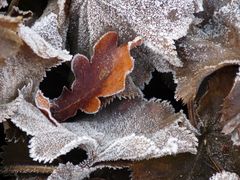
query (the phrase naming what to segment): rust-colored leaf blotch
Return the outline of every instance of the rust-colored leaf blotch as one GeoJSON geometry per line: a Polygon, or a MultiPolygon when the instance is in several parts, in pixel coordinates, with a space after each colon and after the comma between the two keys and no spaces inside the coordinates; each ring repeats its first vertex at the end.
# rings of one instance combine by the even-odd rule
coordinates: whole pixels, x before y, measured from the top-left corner
{"type": "Polygon", "coordinates": [[[59,121],[63,121],[70,117],[74,116],[79,109],[87,113],[95,113],[99,110],[101,103],[98,97],[105,97],[113,95],[122,91],[125,89],[125,83],[126,75],[130,73],[133,69],[134,64],[133,59],[130,54],[130,49],[135,47],[141,44],[141,39],[139,38],[127,43],[117,47],[118,36],[116,32],[107,32],[95,45],[93,51],[93,55],[90,61],[85,56],[78,54],[73,58],[71,66],[75,76],[75,80],[72,85],[71,90],[64,88],[62,93],[59,98],[52,101],[51,107],[51,111],[55,119],[59,121]]]}

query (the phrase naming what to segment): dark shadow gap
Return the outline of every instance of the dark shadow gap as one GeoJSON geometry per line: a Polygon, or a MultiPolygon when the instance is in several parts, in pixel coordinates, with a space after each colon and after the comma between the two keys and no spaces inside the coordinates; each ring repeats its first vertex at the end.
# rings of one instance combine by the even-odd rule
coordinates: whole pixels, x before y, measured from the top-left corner
{"type": "Polygon", "coordinates": [[[143,91],[144,97],[147,99],[156,98],[169,101],[174,108],[175,110],[175,112],[179,112],[182,109],[187,116],[187,106],[185,105],[183,105],[182,101],[176,101],[176,99],[174,97],[175,93],[176,85],[174,82],[172,73],[162,73],[155,71],[152,74],[153,78],[151,80],[148,85],[146,85],[143,91]]]}
{"type": "Polygon", "coordinates": [[[103,168],[103,169],[96,170],[96,171],[90,174],[90,178],[86,178],[83,180],[130,180],[131,172],[128,168],[116,169],[103,168]]]}
{"type": "Polygon", "coordinates": [[[68,88],[70,88],[74,78],[74,76],[69,65],[65,63],[57,67],[51,69],[51,71],[48,71],[45,78],[43,80],[40,84],[40,89],[44,94],[47,97],[51,99],[59,97],[61,93],[64,86],[65,86],[68,88]]]}
{"type": "Polygon", "coordinates": [[[66,154],[59,157],[59,162],[65,164],[68,162],[70,162],[75,165],[77,165],[81,163],[85,160],[86,160],[88,156],[87,155],[86,151],[82,150],[84,149],[77,148],[72,149],[70,152],[69,152],[66,154]]]}

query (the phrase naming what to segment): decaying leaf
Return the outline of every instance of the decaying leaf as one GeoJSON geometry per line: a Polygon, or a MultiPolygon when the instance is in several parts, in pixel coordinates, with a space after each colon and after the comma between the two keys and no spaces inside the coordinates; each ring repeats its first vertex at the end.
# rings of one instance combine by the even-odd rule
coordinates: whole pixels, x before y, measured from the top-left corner
{"type": "MultiPolygon", "coordinates": [[[[239,155],[240,154],[239,147],[234,146],[229,136],[224,135],[222,132],[223,127],[220,121],[221,117],[221,112],[222,106],[224,99],[229,93],[234,83],[235,76],[238,70],[238,66],[228,66],[220,69],[212,74],[208,78],[206,78],[200,88],[206,90],[198,95],[197,100],[195,104],[195,110],[197,123],[196,123],[198,127],[201,126],[203,137],[202,135],[203,140],[199,145],[198,154],[200,158],[199,159],[196,164],[199,165],[202,161],[206,161],[210,164],[213,164],[209,167],[215,171],[225,170],[234,172],[239,173],[240,168],[239,155]],[[222,85],[224,81],[224,86],[222,85]],[[203,155],[200,154],[203,153],[203,155]]],[[[208,170],[206,171],[210,172],[213,170],[208,170]]],[[[202,168],[197,166],[197,167],[202,168]]]]}
{"type": "Polygon", "coordinates": [[[240,23],[238,18],[239,14],[239,1],[232,1],[234,2],[229,2],[229,4],[223,7],[214,15],[212,20],[202,28],[196,28],[180,43],[179,48],[180,55],[183,59],[184,67],[176,69],[176,83],[178,84],[176,92],[176,99],[182,99],[184,103],[188,103],[192,101],[195,97],[197,93],[199,87],[203,79],[215,71],[223,67],[240,63],[239,42],[239,29],[238,27],[240,23]]]}
{"type": "Polygon", "coordinates": [[[227,180],[225,179],[234,180],[240,180],[240,177],[235,173],[230,172],[226,171],[221,171],[223,172],[217,173],[210,178],[209,180],[227,180]]]}
{"type": "Polygon", "coordinates": [[[3,149],[4,168],[0,169],[0,173],[17,173],[19,178],[33,178],[37,172],[36,178],[43,178],[52,173],[47,179],[65,179],[104,178],[92,175],[106,169],[114,169],[123,168],[132,172],[131,179],[209,179],[240,179],[236,173],[240,173],[240,149],[236,145],[240,145],[240,130],[238,93],[240,77],[238,72],[240,63],[240,17],[240,0],[205,0],[202,8],[202,0],[127,0],[118,1],[114,0],[50,0],[43,3],[46,8],[33,13],[31,20],[25,21],[24,13],[31,15],[31,11],[25,12],[21,11],[18,1],[9,1],[0,0],[0,8],[6,7],[9,2],[8,16],[0,16],[0,123],[4,123],[7,140],[12,140],[3,149]],[[141,91],[151,78],[154,70],[173,73],[177,87],[175,96],[177,100],[182,99],[187,105],[190,119],[199,131],[194,128],[182,111],[176,113],[170,103],[154,99],[145,100],[141,91]],[[73,58],[65,48],[69,49],[74,56],[71,66],[75,76],[75,80],[70,90],[65,88],[59,98],[49,101],[39,89],[39,84],[49,69],[73,58]],[[67,156],[76,150],[86,153],[78,156],[73,160],[67,156]],[[142,43],[140,38],[129,41],[138,36],[143,37],[144,44],[130,52],[132,48],[142,43]],[[76,113],[78,109],[88,113],[99,112],[94,115],[76,113]],[[26,140],[15,143],[20,137],[20,129],[26,140]],[[196,136],[200,131],[199,146],[196,136]],[[121,45],[117,47],[118,33],[119,39],[121,45]],[[68,122],[58,123],[72,117],[68,122]],[[133,71],[133,57],[136,61],[133,71]],[[14,152],[19,149],[21,156],[14,152]],[[232,143],[228,134],[232,135],[232,143]],[[52,162],[60,166],[52,166],[52,162]],[[77,53],[85,54],[88,58],[77,53]],[[25,146],[29,140],[29,147],[25,146]],[[40,177],[38,173],[45,174],[40,177]]]}
{"type": "Polygon", "coordinates": [[[0,47],[0,66],[3,66],[4,64],[4,59],[11,55],[15,55],[19,49],[22,44],[23,44],[21,39],[17,34],[17,30],[18,26],[21,22],[21,18],[20,17],[16,18],[7,17],[7,16],[0,15],[0,36],[1,40],[0,47]]]}
{"type": "Polygon", "coordinates": [[[0,110],[1,118],[1,122],[5,119],[10,117],[15,106],[16,101],[14,100],[17,96],[17,89],[22,88],[26,84],[28,84],[31,80],[33,89],[31,99],[33,100],[36,92],[38,88],[40,82],[45,75],[46,70],[48,70],[52,67],[62,63],[62,62],[70,60],[72,56],[68,54],[68,52],[64,50],[54,48],[34,31],[28,27],[21,24],[21,19],[17,18],[13,18],[6,16],[0,16],[0,31],[4,32],[1,37],[0,42],[0,47],[2,47],[0,53],[1,60],[0,69],[0,83],[1,85],[0,90],[1,112],[0,110]]]}
{"type": "Polygon", "coordinates": [[[232,139],[235,145],[240,145],[240,119],[239,114],[240,110],[239,108],[239,104],[240,98],[239,100],[240,94],[239,95],[240,87],[240,80],[239,73],[238,73],[235,79],[234,85],[233,86],[227,97],[224,100],[223,104],[221,121],[225,124],[223,131],[226,134],[232,134],[232,139]]]}
{"type": "Polygon", "coordinates": [[[178,39],[186,34],[191,23],[193,23],[196,19],[192,13],[202,10],[202,4],[201,0],[194,1],[190,0],[185,1],[175,0],[168,1],[160,0],[143,1],[139,0],[123,1],[115,1],[105,0],[103,1],[75,0],[71,2],[70,15],[69,42],[71,51],[73,54],[80,53],[90,56],[91,54],[91,48],[98,39],[107,31],[117,31],[120,37],[120,42],[126,42],[131,40],[138,35],[144,38],[145,45],[134,50],[133,57],[136,58],[135,67],[131,75],[132,79],[136,86],[144,89],[145,83],[149,82],[151,78],[151,72],[153,72],[155,67],[159,71],[168,72],[172,70],[170,63],[181,67],[182,63],[178,58],[175,49],[174,40],[178,39]]]}
{"type": "Polygon", "coordinates": [[[182,113],[174,114],[174,110],[168,103],[164,102],[147,101],[139,99],[131,100],[123,100],[115,104],[112,104],[93,117],[88,117],[72,122],[60,124],[56,122],[52,123],[35,107],[24,100],[23,96],[20,92],[18,99],[22,100],[17,112],[12,116],[11,121],[18,127],[33,137],[30,142],[30,156],[35,160],[47,162],[52,161],[62,154],[65,154],[76,147],[80,147],[88,152],[88,165],[103,161],[123,159],[137,160],[156,157],[183,152],[187,152],[196,153],[197,140],[192,131],[194,130],[182,113]]]}
{"type": "Polygon", "coordinates": [[[51,110],[54,118],[55,118],[59,121],[63,121],[70,117],[74,116],[79,109],[87,113],[95,113],[99,110],[101,103],[98,97],[107,97],[123,91],[125,87],[125,83],[126,75],[130,73],[133,69],[133,60],[130,54],[130,50],[141,43],[141,39],[137,38],[134,40],[118,47],[117,45],[118,37],[116,32],[110,32],[106,34],[98,41],[94,47],[94,52],[92,57],[90,61],[84,56],[79,54],[74,56],[71,66],[75,76],[75,81],[73,82],[71,90],[64,88],[62,93],[58,99],[52,101],[51,110]]]}

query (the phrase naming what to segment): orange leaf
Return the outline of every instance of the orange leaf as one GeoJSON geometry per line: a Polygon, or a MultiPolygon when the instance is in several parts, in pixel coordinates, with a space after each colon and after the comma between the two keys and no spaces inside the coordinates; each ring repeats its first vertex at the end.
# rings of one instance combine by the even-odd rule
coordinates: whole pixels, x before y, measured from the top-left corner
{"type": "Polygon", "coordinates": [[[64,88],[62,93],[59,98],[53,100],[51,106],[51,110],[53,117],[59,121],[63,121],[70,117],[74,116],[79,109],[87,113],[95,113],[99,110],[101,103],[98,97],[107,97],[113,95],[122,91],[125,89],[125,83],[126,75],[130,73],[133,69],[133,59],[130,54],[130,50],[135,47],[141,44],[142,42],[140,38],[135,38],[137,39],[117,47],[118,36],[116,32],[108,32],[98,41],[94,47],[93,51],[93,55],[90,61],[85,56],[78,54],[73,58],[71,66],[75,76],[75,81],[73,82],[71,90],[64,88]]]}

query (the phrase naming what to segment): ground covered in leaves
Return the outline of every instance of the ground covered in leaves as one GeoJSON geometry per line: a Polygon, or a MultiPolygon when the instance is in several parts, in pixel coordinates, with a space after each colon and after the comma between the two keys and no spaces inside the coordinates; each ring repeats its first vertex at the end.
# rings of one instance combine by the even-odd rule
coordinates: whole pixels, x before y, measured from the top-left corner
{"type": "Polygon", "coordinates": [[[42,1],[20,0],[0,0],[0,95],[1,179],[21,179],[78,180],[82,179],[103,180],[118,180],[131,179],[136,180],[181,179],[240,180],[240,76],[239,72],[240,58],[240,0],[73,0],[46,0],[42,1]]]}

